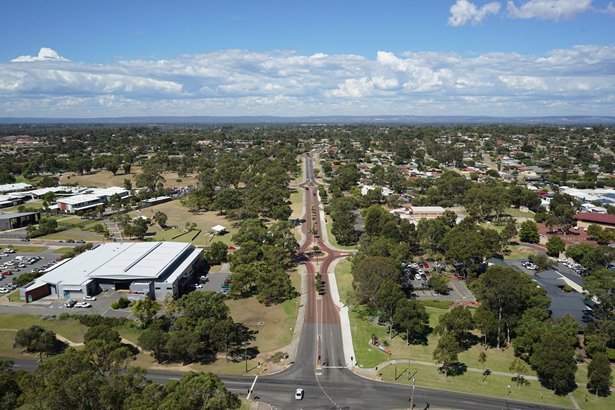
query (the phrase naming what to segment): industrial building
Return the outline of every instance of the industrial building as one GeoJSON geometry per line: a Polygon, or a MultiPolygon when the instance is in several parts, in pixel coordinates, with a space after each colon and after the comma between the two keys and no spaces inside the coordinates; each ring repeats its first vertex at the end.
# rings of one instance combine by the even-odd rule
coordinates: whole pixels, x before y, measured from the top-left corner
{"type": "Polygon", "coordinates": [[[6,230],[20,228],[25,227],[29,225],[38,224],[40,217],[40,212],[18,212],[16,213],[6,213],[0,214],[0,230],[6,230]]]}
{"type": "Polygon", "coordinates": [[[200,275],[204,265],[201,249],[195,249],[190,243],[160,242],[124,242],[103,244],[53,267],[43,275],[20,289],[21,299],[29,303],[42,297],[51,295],[60,298],[68,299],[94,295],[103,290],[124,290],[130,299],[141,299],[146,296],[152,299],[163,300],[167,294],[177,298],[186,293],[195,279],[200,275]]]}

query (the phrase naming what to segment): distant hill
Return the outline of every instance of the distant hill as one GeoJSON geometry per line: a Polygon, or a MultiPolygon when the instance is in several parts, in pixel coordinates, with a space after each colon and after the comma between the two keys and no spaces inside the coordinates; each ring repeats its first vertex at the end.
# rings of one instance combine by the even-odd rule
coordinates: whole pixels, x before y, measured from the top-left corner
{"type": "Polygon", "coordinates": [[[0,118],[0,124],[118,124],[122,125],[131,124],[145,124],[149,125],[166,124],[206,124],[210,125],[223,124],[365,124],[490,124],[537,124],[571,126],[602,124],[607,125],[615,124],[615,116],[560,116],[538,117],[506,117],[484,116],[421,116],[387,115],[385,116],[316,116],[294,117],[260,116],[167,116],[133,117],[81,118],[14,118],[8,117],[0,118]]]}

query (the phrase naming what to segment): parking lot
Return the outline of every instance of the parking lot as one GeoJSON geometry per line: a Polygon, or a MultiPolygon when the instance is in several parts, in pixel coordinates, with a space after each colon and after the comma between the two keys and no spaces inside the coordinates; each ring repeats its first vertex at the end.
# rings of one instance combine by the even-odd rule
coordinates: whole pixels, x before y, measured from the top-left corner
{"type": "MultiPolygon", "coordinates": [[[[0,253],[0,266],[2,266],[0,272],[10,271],[11,275],[2,276],[0,279],[0,287],[5,288],[9,287],[15,279],[24,273],[42,269],[57,260],[59,255],[53,253],[52,249],[47,249],[40,252],[26,252],[0,253]],[[26,261],[31,258],[40,258],[40,259],[32,263],[26,261]]],[[[6,249],[3,246],[1,250],[6,249]]]]}

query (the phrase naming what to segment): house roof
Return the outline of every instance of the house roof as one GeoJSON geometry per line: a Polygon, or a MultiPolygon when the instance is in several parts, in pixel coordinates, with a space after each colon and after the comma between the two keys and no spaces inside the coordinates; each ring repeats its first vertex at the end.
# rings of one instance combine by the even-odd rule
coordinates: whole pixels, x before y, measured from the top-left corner
{"type": "Polygon", "coordinates": [[[604,224],[615,225],[615,215],[606,214],[590,213],[577,213],[574,217],[575,220],[578,220],[590,222],[594,222],[604,224]]]}

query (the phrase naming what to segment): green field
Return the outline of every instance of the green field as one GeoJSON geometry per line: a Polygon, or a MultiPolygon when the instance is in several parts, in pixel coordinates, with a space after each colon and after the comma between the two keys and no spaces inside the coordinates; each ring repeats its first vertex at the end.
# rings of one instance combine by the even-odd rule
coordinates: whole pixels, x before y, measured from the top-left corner
{"type": "Polygon", "coordinates": [[[15,250],[16,252],[21,253],[36,253],[44,251],[49,248],[45,246],[20,245],[6,245],[6,248],[10,248],[15,250]]]}
{"type": "Polygon", "coordinates": [[[46,319],[31,315],[23,314],[0,314],[0,327],[4,330],[12,330],[16,331],[20,329],[27,328],[33,325],[38,325],[46,329],[51,330],[74,343],[83,343],[83,337],[87,331],[87,327],[83,325],[78,321],[74,319],[60,320],[52,318],[46,319]]]}
{"type": "MultiPolygon", "coordinates": [[[[508,398],[515,400],[537,402],[569,408],[573,408],[572,403],[566,396],[557,396],[551,391],[544,388],[536,381],[530,381],[528,385],[517,386],[510,377],[491,375],[484,379],[481,373],[467,372],[460,376],[446,378],[443,374],[439,372],[437,366],[416,365],[411,363],[409,373],[415,376],[415,385],[455,391],[468,392],[489,396],[508,398]],[[511,387],[509,396],[508,391],[509,384],[511,387]]],[[[411,384],[407,376],[409,368],[405,365],[398,365],[398,376],[397,383],[411,384]],[[404,374],[399,376],[404,369],[404,374]]],[[[382,370],[382,380],[394,381],[395,371],[394,366],[389,366],[382,370]]],[[[417,396],[417,404],[424,402],[420,400],[417,396]]]]}
{"type": "Polygon", "coordinates": [[[153,235],[153,240],[183,242],[190,242],[193,236],[196,235],[197,231],[187,232],[185,228],[186,222],[196,224],[196,229],[202,232],[191,242],[197,246],[207,246],[214,241],[221,241],[228,245],[233,244],[231,237],[237,230],[233,225],[232,221],[228,220],[225,216],[213,211],[205,212],[191,212],[181,204],[179,200],[174,200],[168,202],[156,205],[129,213],[130,218],[134,218],[142,215],[148,217],[152,217],[156,212],[160,211],[168,215],[167,224],[169,228],[165,230],[161,230],[158,226],[151,227],[149,233],[153,235]],[[210,236],[211,228],[216,225],[221,225],[227,228],[227,234],[219,236],[210,236]],[[173,239],[173,237],[183,234],[186,234],[173,239]]]}

